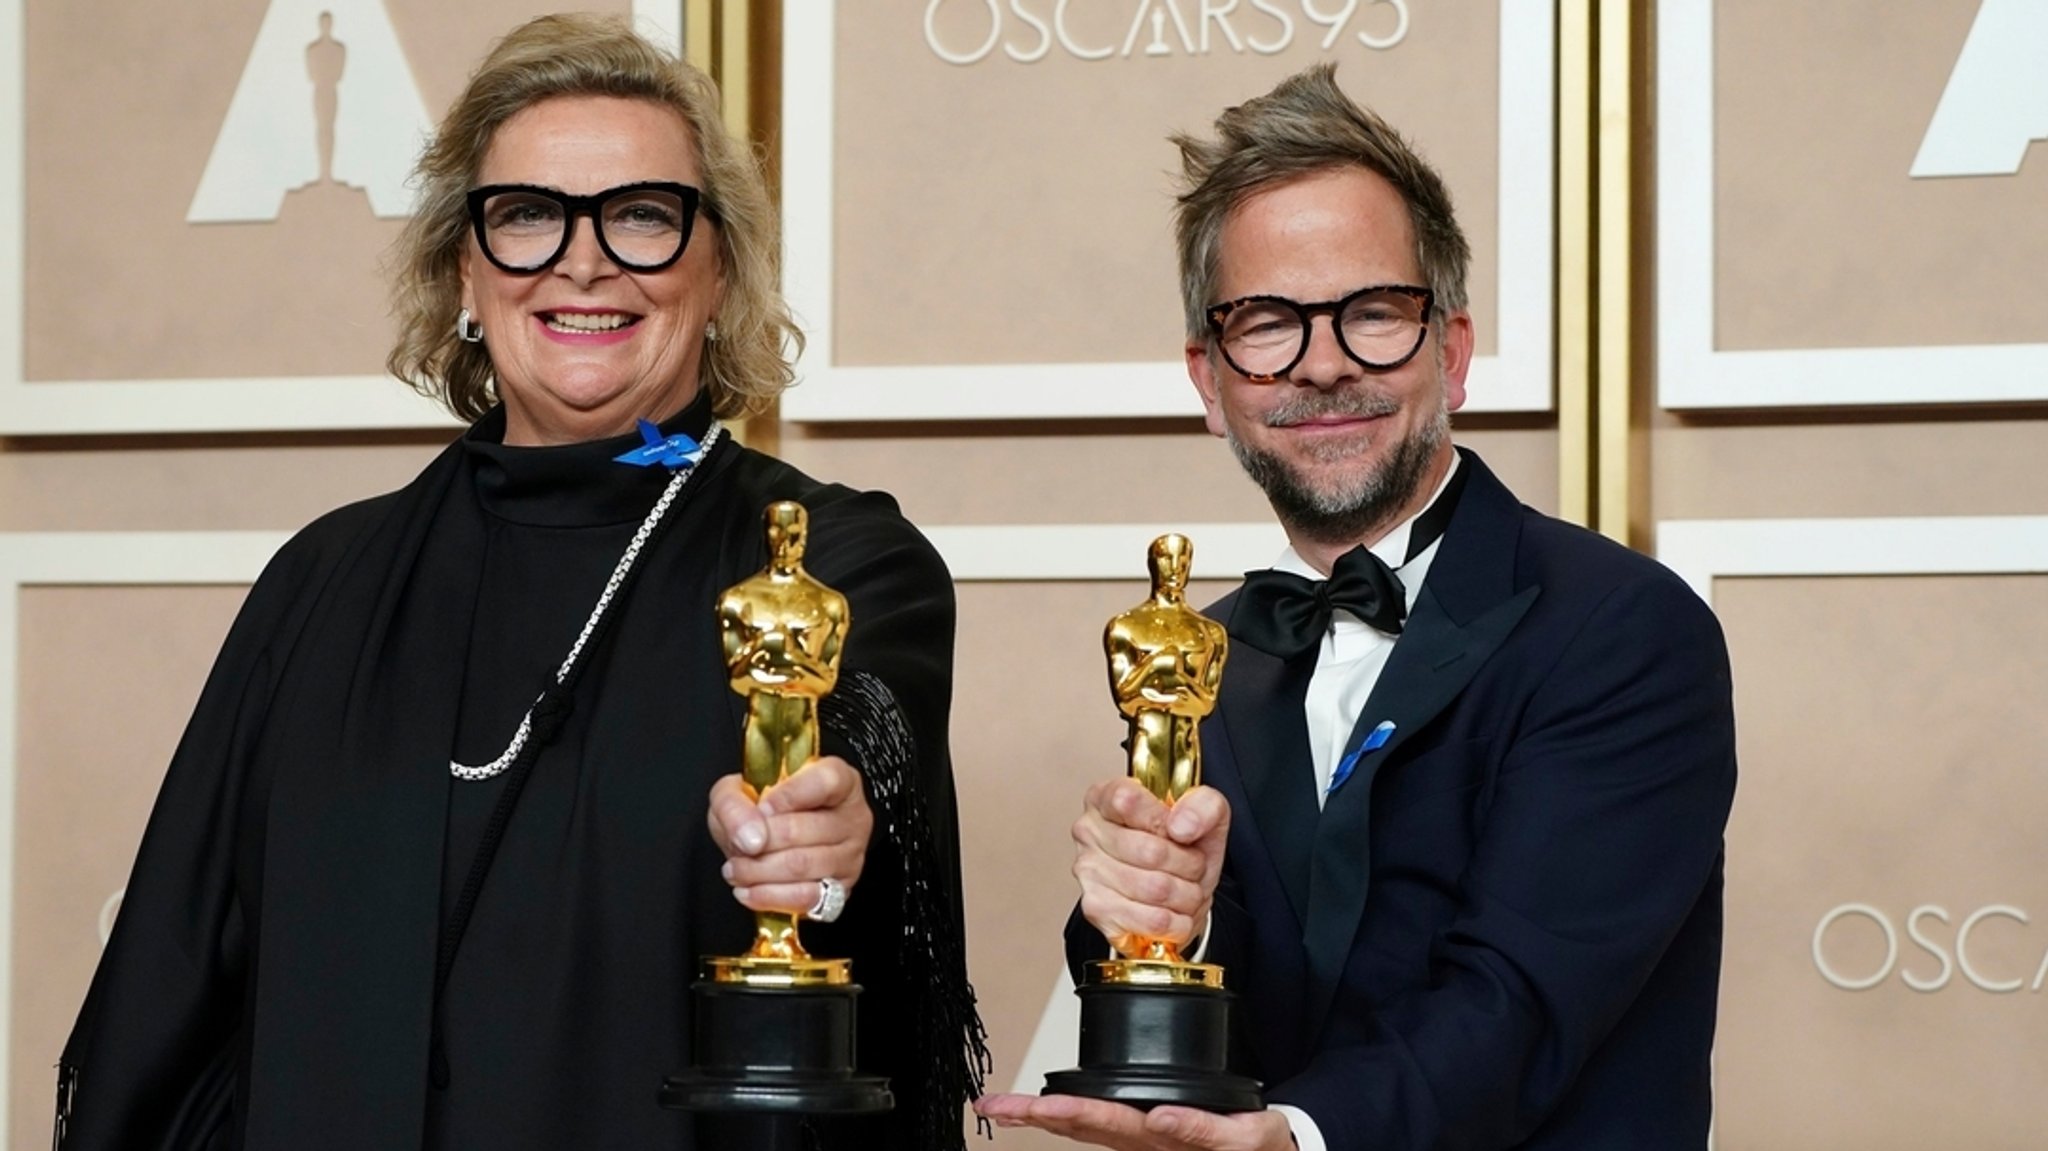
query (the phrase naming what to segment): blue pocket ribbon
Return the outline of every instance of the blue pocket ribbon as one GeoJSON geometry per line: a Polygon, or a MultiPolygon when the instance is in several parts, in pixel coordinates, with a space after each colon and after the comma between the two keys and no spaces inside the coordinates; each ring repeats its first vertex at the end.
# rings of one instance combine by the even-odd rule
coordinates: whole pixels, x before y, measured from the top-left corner
{"type": "Polygon", "coordinates": [[[1391,719],[1381,722],[1373,728],[1358,748],[1345,755],[1333,772],[1326,790],[1326,797],[1336,791],[1353,773],[1359,760],[1365,755],[1382,747],[1390,740],[1397,726],[1391,719]]]}
{"type": "Polygon", "coordinates": [[[703,460],[706,451],[695,439],[683,432],[664,437],[655,423],[642,419],[636,422],[644,442],[642,446],[615,457],[615,461],[639,467],[660,465],[675,471],[691,467],[703,460]]]}

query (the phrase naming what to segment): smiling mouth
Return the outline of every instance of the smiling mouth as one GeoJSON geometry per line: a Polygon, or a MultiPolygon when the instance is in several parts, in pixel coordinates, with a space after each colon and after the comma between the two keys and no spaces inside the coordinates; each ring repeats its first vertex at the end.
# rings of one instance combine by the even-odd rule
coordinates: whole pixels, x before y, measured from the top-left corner
{"type": "Polygon", "coordinates": [[[1269,422],[1269,426],[1277,429],[1301,431],[1312,434],[1320,432],[1333,432],[1360,428],[1378,423],[1393,413],[1382,411],[1350,411],[1346,412],[1328,412],[1269,422]]]}
{"type": "Polygon", "coordinates": [[[1389,397],[1369,394],[1349,395],[1308,396],[1266,414],[1265,421],[1269,427],[1282,428],[1307,427],[1342,427],[1393,415],[1400,410],[1400,405],[1389,397]]]}
{"type": "Polygon", "coordinates": [[[568,333],[600,333],[618,331],[638,322],[639,317],[624,313],[610,312],[595,313],[555,312],[541,314],[542,322],[552,330],[568,333]]]}

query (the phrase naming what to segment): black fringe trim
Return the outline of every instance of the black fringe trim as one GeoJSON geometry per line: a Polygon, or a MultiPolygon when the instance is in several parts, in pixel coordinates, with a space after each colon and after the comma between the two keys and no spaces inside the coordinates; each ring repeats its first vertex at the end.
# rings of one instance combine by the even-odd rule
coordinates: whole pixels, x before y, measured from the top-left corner
{"type": "MultiPolygon", "coordinates": [[[[945,890],[935,881],[941,872],[923,795],[913,781],[916,741],[892,692],[878,677],[864,671],[842,673],[832,694],[820,701],[820,721],[847,740],[863,773],[881,825],[903,859],[901,967],[921,991],[914,1002],[912,1024],[926,1085],[923,1112],[917,1119],[921,1147],[936,1151],[956,1151],[965,1147],[960,1125],[963,1106],[982,1095],[992,1062],[966,967],[963,927],[945,890]]],[[[977,1118],[977,1129],[992,1137],[988,1121],[977,1118]]]]}
{"type": "Polygon", "coordinates": [[[61,1060],[57,1065],[57,1081],[53,1141],[52,1145],[53,1151],[63,1151],[75,1101],[78,1073],[77,1068],[61,1060]]]}

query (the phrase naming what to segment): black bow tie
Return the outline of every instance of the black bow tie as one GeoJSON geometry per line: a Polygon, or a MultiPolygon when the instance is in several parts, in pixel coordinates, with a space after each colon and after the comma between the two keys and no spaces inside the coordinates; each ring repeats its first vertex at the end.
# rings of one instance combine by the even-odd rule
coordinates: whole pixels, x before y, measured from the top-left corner
{"type": "Polygon", "coordinates": [[[1400,634],[1406,617],[1405,589],[1390,567],[1375,554],[1360,545],[1337,559],[1330,579],[1316,582],[1295,574],[1271,570],[1248,573],[1230,621],[1230,635],[1284,660],[1312,652],[1327,632],[1334,609],[1343,608],[1384,633],[1400,634]]]}
{"type": "MultiPolygon", "coordinates": [[[[1343,608],[1384,633],[1397,636],[1404,628],[1407,593],[1389,565],[1361,545],[1337,558],[1329,581],[1313,581],[1297,575],[1269,570],[1248,573],[1228,627],[1230,636],[1285,660],[1314,651],[1327,631],[1334,608],[1343,608]]],[[[1413,561],[1445,534],[1472,468],[1457,466],[1437,498],[1412,522],[1405,562],[1413,561]]]]}

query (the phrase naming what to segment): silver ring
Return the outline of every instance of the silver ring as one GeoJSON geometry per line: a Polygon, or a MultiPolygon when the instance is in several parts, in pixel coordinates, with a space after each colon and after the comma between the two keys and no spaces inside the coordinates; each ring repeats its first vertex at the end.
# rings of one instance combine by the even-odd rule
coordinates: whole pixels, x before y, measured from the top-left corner
{"type": "Polygon", "coordinates": [[[817,902],[806,913],[806,918],[816,922],[831,923],[838,919],[846,904],[848,891],[844,884],[834,878],[826,877],[819,880],[819,896],[817,902]]]}

